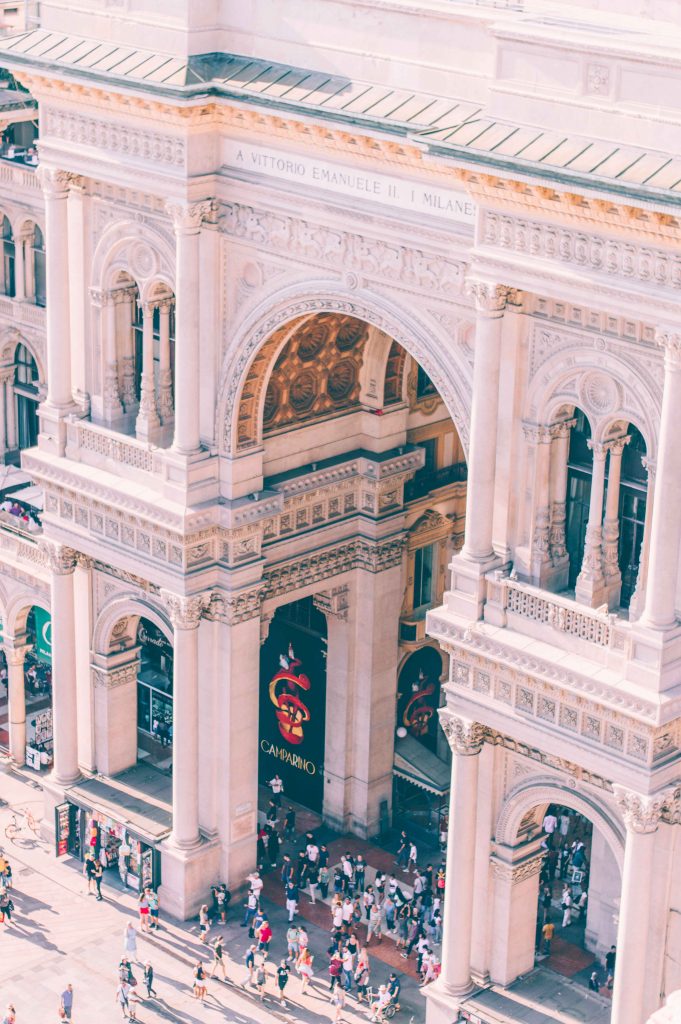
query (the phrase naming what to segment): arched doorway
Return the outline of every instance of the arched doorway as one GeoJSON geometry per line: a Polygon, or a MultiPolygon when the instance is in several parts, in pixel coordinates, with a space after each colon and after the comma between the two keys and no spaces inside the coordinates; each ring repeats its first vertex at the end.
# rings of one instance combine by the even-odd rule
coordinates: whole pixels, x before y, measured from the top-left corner
{"type": "Polygon", "coordinates": [[[137,706],[138,760],[152,763],[160,768],[170,770],[172,765],[173,719],[173,645],[161,630],[148,619],[140,617],[137,627],[136,639],[139,647],[140,659],[137,680],[137,706]]]}
{"type": "MultiPolygon", "coordinates": [[[[320,811],[336,829],[351,828],[372,835],[391,827],[395,762],[395,724],[398,666],[405,656],[425,644],[426,613],[442,601],[450,558],[464,540],[466,469],[462,441],[435,382],[402,345],[369,322],[350,313],[325,311],[296,316],[269,335],[251,362],[236,393],[233,442],[236,456],[254,477],[248,495],[277,490],[284,496],[283,512],[265,526],[262,554],[275,563],[314,548],[357,538],[357,550],[388,536],[389,526],[397,539],[396,558],[375,567],[362,557],[343,563],[341,587],[350,592],[351,612],[334,613],[336,582],[333,569],[318,577],[319,607],[329,608],[327,731],[332,727],[329,709],[342,700],[347,726],[342,725],[332,749],[310,723],[307,696],[290,680],[305,720],[302,744],[314,735],[322,747],[297,762],[311,775],[326,765],[326,785],[308,781],[302,803],[320,811]],[[382,588],[389,572],[395,572],[389,587],[382,588]]],[[[274,777],[273,755],[288,762],[280,741],[291,742],[281,734],[269,687],[288,656],[288,645],[277,629],[285,613],[278,609],[263,651],[261,671],[259,753],[262,783],[274,777]],[[263,734],[267,721],[278,731],[275,737],[263,734]]],[[[442,767],[443,786],[435,792],[447,795],[449,771],[442,767]]],[[[421,758],[436,754],[423,744],[417,744],[421,758]]],[[[435,717],[430,727],[434,747],[439,727],[435,717]]],[[[309,676],[306,661],[294,671],[309,676]]],[[[275,704],[281,696],[275,681],[275,704]]]]}
{"type": "Polygon", "coordinates": [[[39,370],[35,360],[25,345],[19,344],[16,349],[15,354],[14,397],[18,447],[20,451],[36,445],[39,431],[38,409],[39,397],[39,370]]]}
{"type": "Polygon", "coordinates": [[[616,938],[625,839],[610,812],[595,801],[560,786],[521,784],[509,796],[497,824],[493,860],[493,914],[498,925],[490,969],[492,981],[507,985],[537,965],[587,987],[593,974],[603,995],[609,995],[606,957],[616,938]]]}

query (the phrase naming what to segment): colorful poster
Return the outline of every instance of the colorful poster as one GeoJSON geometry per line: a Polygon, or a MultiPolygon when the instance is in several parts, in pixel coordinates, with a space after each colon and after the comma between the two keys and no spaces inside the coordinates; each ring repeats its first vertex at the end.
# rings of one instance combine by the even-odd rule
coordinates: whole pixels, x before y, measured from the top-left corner
{"type": "Polygon", "coordinates": [[[438,652],[430,646],[425,646],[411,655],[404,665],[399,676],[397,726],[405,728],[407,732],[432,750],[436,750],[436,741],[438,721],[437,712],[440,701],[440,675],[442,671],[442,660],[438,652]]]}
{"type": "Polygon", "coordinates": [[[324,781],[323,765],[324,757],[326,706],[326,682],[325,643],[321,631],[325,626],[324,617],[313,609],[314,613],[307,621],[315,628],[307,628],[277,612],[271,624],[269,635],[261,651],[260,691],[259,769],[261,783],[266,784],[278,773],[284,784],[284,804],[287,795],[314,810],[321,811],[324,781]]]}
{"type": "Polygon", "coordinates": [[[56,856],[59,857],[66,855],[68,851],[71,817],[71,805],[67,802],[55,806],[55,834],[56,856]]]}
{"type": "Polygon", "coordinates": [[[35,657],[46,664],[51,666],[52,662],[52,650],[51,619],[50,614],[38,606],[34,606],[33,611],[35,634],[35,646],[34,651],[35,657]]]}

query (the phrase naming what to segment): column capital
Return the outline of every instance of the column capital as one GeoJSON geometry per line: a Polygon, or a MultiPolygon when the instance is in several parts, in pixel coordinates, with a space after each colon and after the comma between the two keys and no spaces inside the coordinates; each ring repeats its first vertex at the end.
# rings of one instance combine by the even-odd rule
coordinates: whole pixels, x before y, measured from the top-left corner
{"type": "Polygon", "coordinates": [[[612,456],[621,457],[625,446],[631,441],[631,435],[626,435],[626,436],[615,438],[606,443],[612,456]]]}
{"type": "Polygon", "coordinates": [[[594,461],[605,461],[605,459],[609,450],[610,442],[597,442],[591,438],[587,440],[587,447],[593,452],[594,461]]]}
{"type": "Polygon", "coordinates": [[[509,286],[481,281],[469,278],[466,282],[466,292],[473,298],[477,312],[489,316],[499,316],[503,314],[507,304],[519,305],[521,292],[509,286]]]}
{"type": "Polygon", "coordinates": [[[445,707],[438,710],[441,725],[453,753],[466,756],[479,754],[484,740],[484,727],[479,723],[456,715],[445,707]]]}
{"type": "Polygon", "coordinates": [[[54,575],[68,575],[74,572],[77,562],[78,556],[78,552],[67,546],[43,539],[40,543],[40,548],[45,554],[49,567],[54,575]]]}
{"type": "Polygon", "coordinates": [[[654,479],[656,470],[656,461],[652,457],[645,455],[641,456],[641,461],[642,465],[647,472],[649,480],[654,479]]]}
{"type": "Polygon", "coordinates": [[[173,222],[176,233],[193,233],[198,232],[204,220],[208,219],[215,211],[216,205],[214,200],[207,200],[191,204],[173,201],[168,201],[165,207],[173,222]]]}
{"type": "Polygon", "coordinates": [[[19,645],[14,645],[10,646],[6,639],[3,646],[8,665],[18,667],[23,666],[27,652],[29,651],[32,645],[24,642],[19,645]]]}
{"type": "Polygon", "coordinates": [[[627,828],[628,832],[643,834],[653,833],[657,830],[665,805],[674,797],[674,791],[669,789],[661,791],[652,795],[643,795],[627,789],[619,785],[614,785],[613,791],[627,828]]]}
{"type": "Polygon", "coordinates": [[[157,301],[156,305],[157,305],[161,313],[170,313],[175,304],[175,301],[173,297],[168,296],[157,301]]]}
{"type": "Polygon", "coordinates": [[[522,427],[525,440],[529,443],[534,445],[547,444],[551,442],[553,438],[552,429],[551,427],[529,422],[523,422],[522,427]]]}
{"type": "Polygon", "coordinates": [[[575,417],[571,419],[561,421],[551,424],[548,428],[551,434],[551,440],[569,437],[571,431],[575,426],[577,421],[575,417]]]}
{"type": "Polygon", "coordinates": [[[91,287],[90,292],[91,299],[94,305],[99,308],[110,305],[114,302],[113,293],[107,290],[91,287]]]}
{"type": "Polygon", "coordinates": [[[64,171],[56,168],[40,165],[37,169],[37,174],[40,185],[44,193],[49,196],[56,198],[65,198],[68,193],[71,182],[78,183],[79,177],[71,172],[64,171]]]}
{"type": "Polygon", "coordinates": [[[210,603],[210,594],[205,592],[194,595],[184,596],[178,595],[166,590],[161,590],[161,597],[165,605],[174,629],[191,630],[198,628],[204,611],[210,603]]]}
{"type": "Polygon", "coordinates": [[[681,369],[681,328],[674,326],[661,326],[656,328],[655,335],[656,342],[664,349],[665,359],[665,365],[671,369],[681,369]]]}

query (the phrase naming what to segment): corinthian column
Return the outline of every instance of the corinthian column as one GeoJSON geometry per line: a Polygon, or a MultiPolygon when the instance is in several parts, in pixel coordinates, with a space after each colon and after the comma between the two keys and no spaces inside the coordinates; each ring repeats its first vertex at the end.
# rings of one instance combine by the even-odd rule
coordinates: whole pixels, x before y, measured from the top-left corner
{"type": "Polygon", "coordinates": [[[587,443],[593,454],[593,466],[588,520],[582,568],[576,582],[576,599],[586,604],[594,606],[600,602],[603,594],[602,539],[602,523],[605,476],[605,464],[609,445],[595,442],[590,439],[587,443]]]}
{"type": "Polygon", "coordinates": [[[551,560],[555,569],[564,570],[564,581],[556,579],[556,589],[562,589],[561,583],[566,584],[569,564],[566,546],[566,500],[570,435],[571,430],[575,425],[576,419],[553,424],[551,428],[552,438],[550,479],[551,522],[549,539],[551,560]]]}
{"type": "Polygon", "coordinates": [[[619,566],[619,501],[622,457],[625,445],[629,443],[631,437],[627,436],[611,440],[605,514],[603,524],[603,567],[609,607],[614,608],[619,606],[621,587],[621,574],[619,566]]]}
{"type": "Polygon", "coordinates": [[[525,439],[533,453],[533,478],[531,496],[531,508],[529,532],[529,573],[531,582],[539,586],[544,584],[545,571],[550,562],[550,506],[549,502],[550,470],[552,436],[550,428],[534,424],[522,424],[525,439]]]}
{"type": "Polygon", "coordinates": [[[647,473],[646,507],[643,538],[642,542],[635,590],[631,598],[629,609],[629,615],[630,621],[635,621],[642,615],[645,603],[646,584],[650,551],[650,541],[654,500],[655,474],[655,462],[647,456],[642,456],[642,463],[647,473]]]}
{"type": "Polygon", "coordinates": [[[78,755],[74,583],[74,572],[76,564],[76,552],[66,546],[44,542],[51,570],[51,620],[53,640],[52,666],[54,766],[52,777],[56,785],[65,786],[74,782],[79,776],[78,755]]]}
{"type": "Polygon", "coordinates": [[[155,306],[151,303],[143,303],[143,360],[141,380],[141,390],[139,410],[136,423],[136,436],[142,440],[151,441],[160,425],[156,404],[156,395],[154,365],[153,315],[155,306]]]}
{"type": "Polygon", "coordinates": [[[676,623],[676,604],[677,574],[681,536],[681,516],[670,511],[681,507],[681,446],[679,439],[681,420],[681,332],[666,330],[658,333],[657,338],[665,353],[665,370],[653,512],[652,518],[645,607],[640,623],[657,630],[671,629],[676,623]]]}
{"type": "Polygon", "coordinates": [[[173,764],[172,781],[173,825],[171,839],[174,845],[182,849],[191,849],[200,842],[199,825],[199,776],[198,675],[198,629],[203,612],[208,602],[208,595],[202,594],[184,597],[162,590],[162,596],[174,629],[173,693],[173,764]]]}
{"type": "Polygon", "coordinates": [[[160,354],[159,363],[159,411],[162,423],[166,425],[172,421],[174,415],[172,374],[170,354],[170,317],[172,305],[172,300],[166,298],[159,303],[160,328],[159,333],[160,354]]]}
{"type": "Polygon", "coordinates": [[[201,224],[211,211],[212,205],[209,200],[191,205],[168,204],[167,209],[173,219],[176,239],[176,310],[175,373],[175,431],[173,447],[180,454],[188,455],[197,452],[200,447],[200,419],[199,414],[200,392],[200,364],[199,297],[200,293],[199,250],[201,224]]]}
{"type": "MultiPolygon", "coordinates": [[[[657,1007],[662,964],[656,964],[650,952],[659,944],[651,940],[650,929],[655,926],[651,918],[651,905],[655,888],[665,883],[655,876],[656,835],[664,805],[669,794],[665,792],[649,796],[631,792],[620,786],[615,786],[614,791],[627,828],[617,942],[617,953],[612,1004],[612,1021],[618,1024],[641,1024],[657,1007]]],[[[664,930],[666,922],[662,921],[657,924],[664,930]]]]}
{"type": "Polygon", "coordinates": [[[446,708],[440,710],[440,720],[452,751],[452,765],[449,819],[449,842],[447,848],[445,897],[443,912],[442,969],[439,979],[425,990],[429,998],[428,1021],[439,1021],[444,1006],[452,1021],[451,1011],[473,988],[471,977],[471,942],[473,911],[479,756],[483,741],[483,729],[480,724],[458,717],[446,708]]]}
{"type": "Polygon", "coordinates": [[[46,316],[47,364],[47,392],[46,407],[60,415],[72,410],[71,350],[68,257],[68,225],[67,208],[70,174],[40,165],[38,174],[45,201],[46,316]]]}
{"type": "Polygon", "coordinates": [[[26,710],[24,666],[28,645],[14,640],[10,642],[8,637],[5,641],[5,649],[8,671],[9,734],[9,746],[11,758],[16,765],[23,766],[26,761],[26,710]]]}

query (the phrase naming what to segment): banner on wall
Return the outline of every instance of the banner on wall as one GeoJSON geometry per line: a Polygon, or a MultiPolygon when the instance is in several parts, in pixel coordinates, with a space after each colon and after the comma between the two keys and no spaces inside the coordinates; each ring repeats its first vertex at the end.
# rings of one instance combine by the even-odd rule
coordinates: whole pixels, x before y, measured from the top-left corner
{"type": "Polygon", "coordinates": [[[34,655],[41,661],[51,666],[52,662],[52,627],[50,614],[38,606],[34,606],[33,610],[35,629],[35,642],[34,655]]]}
{"type": "Polygon", "coordinates": [[[405,663],[400,673],[398,683],[398,698],[397,725],[406,729],[408,733],[432,750],[436,750],[437,723],[438,723],[437,711],[440,701],[440,675],[442,671],[442,660],[440,655],[433,647],[425,646],[411,655],[405,663]]]}
{"type": "Polygon", "coordinates": [[[323,642],[320,636],[275,616],[271,624],[268,638],[261,650],[259,736],[259,771],[261,783],[266,783],[278,773],[284,784],[284,803],[288,796],[314,810],[320,811],[323,799],[326,702],[326,667],[323,642]]]}

